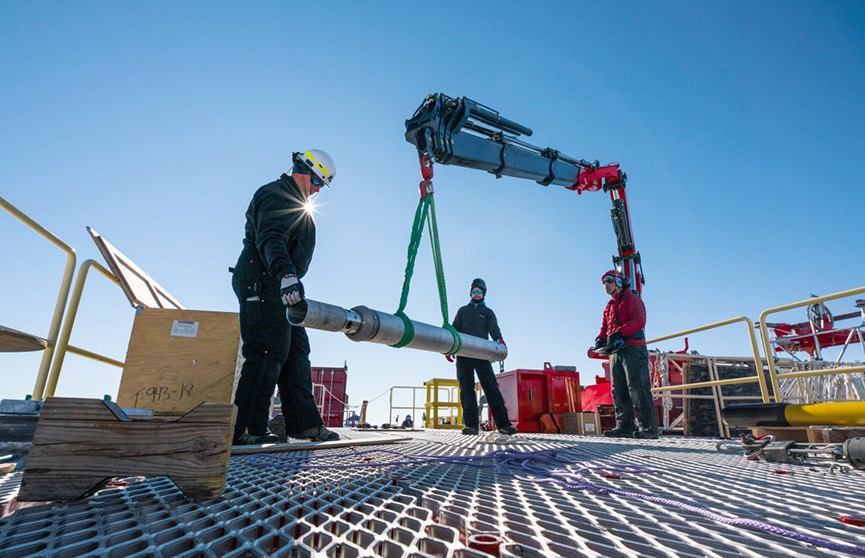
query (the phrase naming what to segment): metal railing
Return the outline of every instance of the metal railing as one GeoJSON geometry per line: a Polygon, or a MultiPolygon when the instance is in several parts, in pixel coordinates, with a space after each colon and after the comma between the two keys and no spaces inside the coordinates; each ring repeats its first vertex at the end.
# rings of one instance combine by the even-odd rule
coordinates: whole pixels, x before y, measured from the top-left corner
{"type": "Polygon", "coordinates": [[[46,339],[47,345],[41,361],[32,395],[32,400],[41,400],[55,395],[56,388],[67,351],[103,363],[123,368],[125,363],[82,348],[69,345],[69,342],[89,269],[93,267],[116,285],[120,286],[118,279],[108,270],[94,260],[86,260],[80,266],[73,290],[72,285],[77,260],[74,249],[6,200],[0,196],[0,207],[67,254],[67,261],[51,324],[46,339]]]}
{"type": "Polygon", "coordinates": [[[119,287],[119,281],[111,272],[94,260],[88,259],[81,264],[66,314],[63,326],[63,330],[58,340],[56,352],[48,377],[45,393],[45,397],[54,397],[58,380],[67,351],[108,364],[123,368],[124,363],[68,344],[77,314],[88,272],[91,267],[95,269],[119,287]]]}
{"type": "MultiPolygon", "coordinates": [[[[746,326],[753,357],[710,357],[672,353],[664,353],[664,365],[671,361],[706,360],[711,380],[653,387],[651,391],[664,397],[666,410],[674,397],[715,400],[715,412],[720,432],[729,435],[729,431],[721,419],[720,410],[728,399],[761,399],[763,403],[784,400],[784,394],[779,379],[790,380],[832,375],[842,375],[865,371],[865,365],[839,366],[806,370],[801,369],[813,367],[813,363],[796,362],[791,359],[776,359],[772,350],[772,343],[766,317],[775,313],[865,293],[865,287],[853,289],[767,309],[761,313],[759,324],[765,358],[761,356],[755,333],[756,328],[751,320],[744,316],[697,327],[648,340],[647,345],[741,322],[746,326]],[[718,362],[749,362],[753,359],[756,376],[721,379],[718,369],[718,362]],[[720,387],[747,383],[759,383],[761,396],[725,396],[720,387]],[[690,395],[685,391],[699,388],[713,388],[713,396],[690,395]],[[789,368],[789,372],[779,373],[778,367],[789,368]],[[764,373],[764,369],[771,387],[771,394],[764,373]]],[[[665,418],[665,427],[670,422],[665,418]]],[[[677,365],[681,372],[683,367],[677,365]]]]}
{"type": "MultiPolygon", "coordinates": [[[[741,384],[758,382],[763,401],[767,403],[770,399],[765,379],[761,373],[762,369],[762,360],[754,331],[754,323],[746,317],[742,316],[706,325],[647,340],[647,344],[654,344],[659,342],[721,327],[739,322],[745,324],[752,350],[752,354],[757,375],[752,377],[715,380],[670,386],[661,386],[652,388],[653,392],[658,393],[666,391],[741,384]]],[[[676,354],[675,359],[687,356],[676,354]]]]}
{"type": "MultiPolygon", "coordinates": [[[[769,330],[766,319],[768,315],[783,311],[821,303],[832,300],[854,296],[865,292],[865,287],[858,288],[818,297],[812,298],[797,302],[764,310],[760,316],[759,324],[765,352],[767,357],[770,381],[775,394],[781,394],[776,365],[772,356],[773,352],[769,335],[769,330]]],[[[827,375],[852,373],[865,371],[865,364],[840,368],[822,368],[815,370],[785,373],[783,379],[800,378],[827,375]]]]}
{"type": "Polygon", "coordinates": [[[64,312],[69,295],[76,262],[75,250],[41,225],[14,206],[5,199],[0,196],[0,207],[35,232],[62,250],[66,255],[66,263],[52,318],[46,338],[47,345],[42,357],[32,395],[34,400],[39,400],[43,398],[52,358],[54,354],[64,312]]]}
{"type": "Polygon", "coordinates": [[[424,426],[424,421],[418,422],[416,414],[419,411],[424,414],[425,410],[425,405],[417,406],[417,390],[426,390],[426,388],[422,386],[392,386],[389,391],[389,406],[388,421],[391,422],[394,410],[407,410],[411,412],[412,421],[413,425],[417,425],[424,426]],[[394,390],[411,390],[412,400],[412,406],[394,406],[394,390]]]}

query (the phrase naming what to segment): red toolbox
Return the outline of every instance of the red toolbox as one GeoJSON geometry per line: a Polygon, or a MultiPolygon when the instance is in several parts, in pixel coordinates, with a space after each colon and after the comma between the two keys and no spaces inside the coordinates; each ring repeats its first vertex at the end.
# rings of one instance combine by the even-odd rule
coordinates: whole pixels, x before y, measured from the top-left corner
{"type": "MultiPolygon", "coordinates": [[[[519,432],[541,432],[540,416],[547,413],[581,412],[579,374],[574,367],[554,367],[545,362],[543,370],[518,369],[498,374],[496,378],[508,412],[509,419],[519,432]]],[[[489,421],[494,422],[490,412],[489,421]]]]}

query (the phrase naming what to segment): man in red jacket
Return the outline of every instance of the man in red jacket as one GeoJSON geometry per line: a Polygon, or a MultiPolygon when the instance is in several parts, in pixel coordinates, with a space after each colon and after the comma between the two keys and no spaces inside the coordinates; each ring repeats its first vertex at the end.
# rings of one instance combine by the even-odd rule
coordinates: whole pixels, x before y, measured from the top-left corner
{"type": "Polygon", "coordinates": [[[638,294],[630,289],[626,279],[619,271],[611,270],[601,275],[605,291],[611,298],[604,310],[602,324],[593,349],[599,354],[609,354],[612,385],[612,395],[616,416],[616,427],[603,433],[607,437],[654,439],[659,438],[657,421],[650,386],[649,364],[644,331],[646,320],[645,306],[638,294]],[[635,429],[634,412],[635,408],[639,427],[635,429]]]}

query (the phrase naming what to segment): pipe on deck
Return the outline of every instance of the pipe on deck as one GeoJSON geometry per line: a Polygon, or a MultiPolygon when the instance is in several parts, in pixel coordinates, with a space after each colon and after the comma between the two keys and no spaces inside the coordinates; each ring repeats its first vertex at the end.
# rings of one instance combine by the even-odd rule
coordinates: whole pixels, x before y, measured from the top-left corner
{"type": "Polygon", "coordinates": [[[829,425],[844,426],[865,426],[865,401],[840,401],[822,403],[795,405],[784,402],[776,403],[732,403],[727,405],[722,412],[725,422],[732,428],[744,428],[756,426],[778,426],[782,427],[793,426],[829,425]]]}
{"type": "MultiPolygon", "coordinates": [[[[401,341],[405,332],[405,324],[400,317],[363,306],[359,306],[349,309],[305,298],[301,303],[286,308],[286,317],[292,325],[327,331],[342,332],[350,339],[357,342],[369,342],[388,345],[393,345],[401,341]]],[[[432,352],[447,354],[453,349],[455,339],[451,331],[443,328],[412,320],[414,335],[405,347],[432,352]]],[[[491,361],[503,361],[507,356],[507,346],[492,341],[465,334],[460,334],[461,347],[454,355],[491,361]]]]}

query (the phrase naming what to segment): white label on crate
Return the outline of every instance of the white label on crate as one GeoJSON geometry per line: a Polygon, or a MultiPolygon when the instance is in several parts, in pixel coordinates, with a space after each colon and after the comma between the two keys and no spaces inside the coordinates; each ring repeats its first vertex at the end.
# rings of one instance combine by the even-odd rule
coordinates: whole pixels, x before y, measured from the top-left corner
{"type": "Polygon", "coordinates": [[[595,432],[595,424],[593,423],[585,423],[584,428],[587,433],[590,432],[595,432]]]}
{"type": "Polygon", "coordinates": [[[171,331],[171,336],[186,337],[197,337],[199,322],[194,322],[174,320],[171,331]]]}

